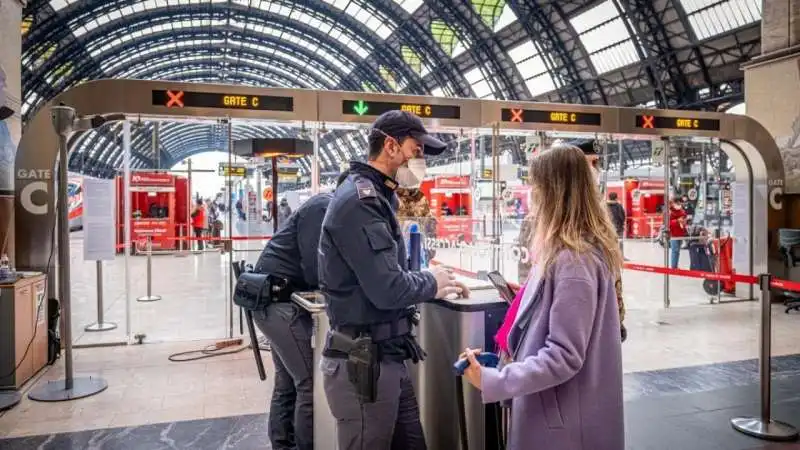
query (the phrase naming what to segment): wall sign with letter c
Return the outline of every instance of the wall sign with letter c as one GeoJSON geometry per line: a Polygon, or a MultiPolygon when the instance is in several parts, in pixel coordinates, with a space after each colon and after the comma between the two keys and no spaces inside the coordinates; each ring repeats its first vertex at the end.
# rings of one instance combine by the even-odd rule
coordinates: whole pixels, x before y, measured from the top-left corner
{"type": "Polygon", "coordinates": [[[44,181],[34,181],[23,187],[20,193],[20,201],[24,209],[34,215],[43,215],[47,214],[48,207],[47,203],[41,204],[41,205],[34,203],[32,198],[34,193],[38,191],[48,192],[48,183],[44,181]]]}
{"type": "Polygon", "coordinates": [[[775,210],[782,210],[782,200],[783,188],[780,186],[775,186],[770,190],[769,195],[769,203],[771,208],[775,210]]]}

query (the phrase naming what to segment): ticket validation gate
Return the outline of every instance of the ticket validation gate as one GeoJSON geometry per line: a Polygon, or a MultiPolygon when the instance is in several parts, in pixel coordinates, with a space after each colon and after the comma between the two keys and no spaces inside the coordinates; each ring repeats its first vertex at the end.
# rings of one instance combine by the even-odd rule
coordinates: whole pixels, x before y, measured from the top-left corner
{"type": "MultiPolygon", "coordinates": [[[[55,215],[54,169],[57,157],[58,140],[51,123],[50,106],[62,104],[75,108],[80,115],[102,115],[110,121],[123,120],[122,150],[126,176],[130,174],[131,148],[131,120],[177,120],[219,118],[268,121],[293,127],[309,126],[315,130],[314,155],[311,160],[312,193],[319,190],[319,134],[321,129],[351,128],[369,125],[384,110],[399,109],[417,113],[432,131],[457,133],[472,130],[495,137],[504,132],[523,134],[546,131],[598,135],[626,135],[655,140],[684,136],[716,139],[734,163],[736,174],[749,184],[749,191],[743,201],[749,205],[749,216],[737,216],[735,226],[742,231],[733,251],[748,257],[738,259],[737,273],[754,275],[768,272],[767,235],[783,227],[786,221],[781,201],[784,180],[783,161],[776,144],[765,128],[750,117],[716,113],[466,99],[290,89],[118,79],[93,81],[76,86],[54,98],[33,116],[22,137],[15,160],[15,224],[9,231],[14,245],[8,245],[13,265],[20,269],[54,273],[49,236],[55,215]]],[[[130,291],[126,288],[126,304],[130,305],[130,291]]],[[[128,322],[125,327],[130,340],[132,331],[128,322]]],[[[59,260],[59,265],[68,265],[68,251],[66,261],[59,260]]],[[[126,271],[126,283],[129,287],[130,276],[126,271]]],[[[73,134],[71,143],[80,138],[73,134]]],[[[231,315],[233,304],[228,301],[231,315]]],[[[493,151],[498,143],[493,139],[493,151]]]]}

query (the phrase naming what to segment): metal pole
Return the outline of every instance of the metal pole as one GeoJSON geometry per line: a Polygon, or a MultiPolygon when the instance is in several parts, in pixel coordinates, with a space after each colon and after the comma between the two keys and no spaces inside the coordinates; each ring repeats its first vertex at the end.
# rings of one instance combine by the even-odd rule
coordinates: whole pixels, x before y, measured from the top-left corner
{"type": "Polygon", "coordinates": [[[498,152],[499,128],[496,124],[492,129],[492,215],[493,229],[491,271],[499,270],[499,246],[500,242],[499,217],[499,211],[497,203],[499,175],[499,156],[498,152]]]}
{"type": "Polygon", "coordinates": [[[273,198],[271,207],[271,211],[273,216],[273,234],[277,233],[279,225],[278,220],[278,172],[277,157],[272,156],[271,160],[272,176],[272,184],[273,198]]]}
{"type": "Polygon", "coordinates": [[[116,329],[117,325],[111,322],[104,322],[103,290],[103,280],[102,261],[96,261],[97,287],[97,322],[93,324],[89,325],[84,328],[85,331],[90,332],[106,331],[116,329]]]}
{"type": "MultiPolygon", "coordinates": [[[[671,237],[669,229],[669,215],[671,206],[669,202],[670,178],[670,157],[669,153],[670,149],[670,144],[668,138],[662,137],[660,142],[663,147],[662,151],[663,155],[664,173],[664,199],[663,224],[665,232],[664,266],[669,268],[671,249],[671,237]]],[[[663,289],[663,303],[665,309],[670,307],[670,281],[669,274],[664,274],[663,289]]]]}
{"type": "Polygon", "coordinates": [[[476,221],[480,200],[476,194],[477,180],[477,176],[475,168],[476,152],[476,140],[477,132],[473,129],[470,133],[470,153],[469,176],[469,181],[471,204],[469,205],[469,209],[471,220],[471,228],[473,233],[480,233],[480,224],[476,221]]]}
{"type": "Polygon", "coordinates": [[[607,140],[603,142],[603,165],[602,188],[602,192],[605,200],[608,198],[608,187],[607,189],[609,166],[609,144],[607,140]]]}
{"type": "Polygon", "coordinates": [[[153,126],[152,141],[152,148],[155,158],[155,168],[160,169],[161,158],[160,151],[160,144],[159,140],[160,128],[160,122],[154,122],[153,126]]]}
{"type": "Polygon", "coordinates": [[[65,353],[65,378],[61,380],[51,381],[37,387],[29,393],[29,399],[36,401],[55,402],[87,397],[101,392],[107,388],[107,382],[100,378],[86,377],[74,378],[73,368],[70,281],[70,260],[67,189],[68,185],[68,177],[67,173],[68,157],[67,138],[69,133],[73,132],[76,119],[74,109],[66,106],[56,106],[51,108],[53,124],[59,136],[57,189],[58,273],[58,293],[61,304],[65,353]]]}
{"type": "Polygon", "coordinates": [[[68,178],[67,163],[67,137],[66,133],[59,133],[59,157],[57,194],[58,228],[58,293],[63,313],[65,352],[65,390],[73,390],[73,366],[72,343],[71,308],[70,258],[69,239],[67,182],[68,178]]]}
{"type": "Polygon", "coordinates": [[[738,417],[731,420],[731,424],[735,430],[759,439],[775,441],[790,441],[798,438],[798,432],[792,425],[771,419],[771,299],[770,290],[772,274],[761,274],[759,278],[759,285],[762,293],[761,304],[760,339],[759,362],[761,417],[738,417]]]}
{"type": "Polygon", "coordinates": [[[124,256],[125,280],[126,335],[129,343],[131,342],[132,335],[131,331],[132,313],[131,303],[130,268],[129,260],[132,249],[132,210],[130,189],[131,177],[131,151],[130,147],[131,143],[130,122],[126,119],[123,123],[123,185],[124,217],[122,221],[124,228],[123,252],[124,256]]]}
{"type": "Polygon", "coordinates": [[[320,156],[319,152],[320,140],[320,132],[318,128],[314,128],[313,135],[313,154],[311,164],[311,191],[313,196],[319,193],[320,174],[319,171],[319,160],[320,156]]]}
{"type": "Polygon", "coordinates": [[[137,298],[137,301],[142,302],[152,302],[161,300],[163,298],[161,296],[152,294],[152,236],[147,236],[146,275],[146,285],[147,295],[142,297],[137,298]]]}
{"type": "MultiPolygon", "coordinates": [[[[623,203],[627,197],[625,193],[624,172],[624,156],[623,152],[624,148],[624,139],[618,136],[618,146],[619,180],[622,186],[623,198],[623,203]]],[[[626,217],[624,225],[622,240],[623,242],[623,249],[627,238],[627,233],[629,229],[628,224],[630,220],[626,212],[626,217]]]]}
{"type": "MultiPolygon", "coordinates": [[[[228,338],[233,338],[233,303],[232,298],[236,278],[233,269],[232,263],[234,256],[233,240],[230,240],[230,248],[228,270],[227,272],[229,288],[226,295],[226,300],[227,304],[225,308],[226,321],[228,326],[228,338]]],[[[227,140],[229,169],[232,165],[233,160],[232,155],[233,148],[232,127],[232,121],[230,117],[227,117],[227,140]]],[[[232,200],[232,195],[233,185],[230,170],[228,170],[228,177],[231,200],[229,205],[228,238],[232,239],[232,211],[234,206],[232,200]]],[[[260,224],[260,217],[257,222],[260,224]]]]}
{"type": "Polygon", "coordinates": [[[193,230],[194,229],[190,229],[190,225],[189,221],[191,220],[189,215],[192,210],[193,200],[192,175],[192,161],[191,157],[187,159],[187,184],[188,188],[187,197],[187,239],[188,251],[192,251],[193,243],[197,242],[197,246],[199,249],[199,241],[192,241],[191,238],[194,237],[193,230]]]}

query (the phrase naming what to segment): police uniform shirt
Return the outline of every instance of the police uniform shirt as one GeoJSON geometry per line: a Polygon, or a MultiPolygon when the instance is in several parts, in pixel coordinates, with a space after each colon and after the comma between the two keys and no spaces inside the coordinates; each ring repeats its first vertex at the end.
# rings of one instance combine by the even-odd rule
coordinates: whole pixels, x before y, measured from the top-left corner
{"type": "Polygon", "coordinates": [[[313,196],[300,206],[294,214],[290,216],[286,224],[271,239],[262,252],[253,271],[260,273],[266,273],[287,278],[291,282],[293,290],[313,290],[318,288],[318,253],[317,249],[321,231],[321,224],[332,197],[329,193],[313,196]]]}
{"type": "Polygon", "coordinates": [[[395,213],[398,204],[394,192],[397,187],[397,182],[365,163],[351,162],[350,174],[335,192],[323,221],[319,250],[320,287],[326,297],[328,313],[332,326],[359,326],[393,322],[408,314],[408,307],[433,298],[436,293],[436,280],[430,272],[409,272],[405,244],[395,213]]]}

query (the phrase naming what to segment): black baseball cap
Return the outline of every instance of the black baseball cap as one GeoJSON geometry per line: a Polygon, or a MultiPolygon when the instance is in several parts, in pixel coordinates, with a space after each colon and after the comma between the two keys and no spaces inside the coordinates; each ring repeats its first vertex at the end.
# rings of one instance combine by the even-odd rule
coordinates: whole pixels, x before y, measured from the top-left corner
{"type": "Polygon", "coordinates": [[[563,144],[573,146],[578,148],[583,151],[584,154],[588,156],[598,156],[599,154],[596,148],[596,143],[595,139],[573,139],[575,140],[563,141],[563,144]]]}
{"type": "Polygon", "coordinates": [[[440,154],[446,149],[447,145],[438,139],[435,138],[428,133],[419,117],[409,112],[398,110],[391,110],[380,115],[373,124],[371,128],[379,130],[389,136],[398,139],[410,136],[418,140],[423,146],[423,152],[427,155],[435,156],[440,154]]]}

